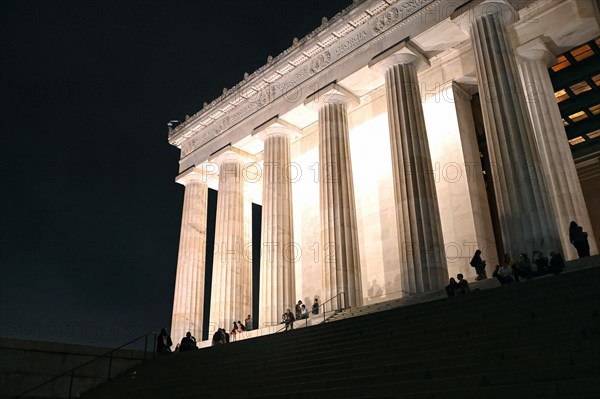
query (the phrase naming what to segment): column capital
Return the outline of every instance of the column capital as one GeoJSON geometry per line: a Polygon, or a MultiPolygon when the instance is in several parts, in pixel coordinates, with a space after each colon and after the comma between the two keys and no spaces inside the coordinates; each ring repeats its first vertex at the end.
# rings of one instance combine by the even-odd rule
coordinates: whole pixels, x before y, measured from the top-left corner
{"type": "Polygon", "coordinates": [[[265,142],[267,138],[275,136],[281,136],[288,137],[291,141],[302,136],[302,130],[277,116],[275,116],[264,123],[256,127],[252,132],[252,136],[257,138],[265,142]]]}
{"type": "Polygon", "coordinates": [[[231,145],[229,145],[214,153],[210,156],[209,161],[213,163],[220,164],[227,162],[249,163],[257,161],[253,155],[246,152],[231,145]]]}
{"type": "Polygon", "coordinates": [[[509,25],[519,20],[518,12],[515,9],[507,0],[487,0],[481,1],[475,0],[475,4],[471,3],[466,6],[467,7],[461,14],[454,18],[454,22],[466,33],[469,34],[471,25],[475,22],[476,19],[489,15],[499,15],[506,25],[509,25]]]}
{"type": "Polygon", "coordinates": [[[429,60],[419,49],[406,39],[400,43],[391,47],[377,55],[369,62],[368,67],[383,74],[392,66],[400,64],[414,64],[417,69],[430,66],[429,60]]]}
{"type": "Polygon", "coordinates": [[[176,182],[185,186],[193,182],[199,182],[208,185],[213,181],[210,180],[214,178],[213,168],[209,162],[204,162],[200,164],[192,166],[179,174],[175,179],[176,182]]]}
{"type": "Polygon", "coordinates": [[[549,49],[541,37],[537,37],[516,48],[516,52],[520,59],[528,60],[537,61],[541,62],[545,67],[549,67],[556,63],[556,57],[549,49]]]}
{"type": "Polygon", "coordinates": [[[327,104],[343,104],[348,106],[353,105],[358,105],[360,102],[357,96],[348,90],[334,82],[312,94],[305,100],[304,105],[307,107],[317,111],[323,106],[327,104]]]}

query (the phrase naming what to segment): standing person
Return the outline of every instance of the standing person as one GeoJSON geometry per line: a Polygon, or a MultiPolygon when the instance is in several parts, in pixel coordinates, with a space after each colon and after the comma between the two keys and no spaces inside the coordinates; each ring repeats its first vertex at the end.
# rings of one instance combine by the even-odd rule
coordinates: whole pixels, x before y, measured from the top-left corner
{"type": "Polygon", "coordinates": [[[301,317],[301,310],[302,302],[303,301],[299,300],[295,307],[295,318],[298,319],[301,317]]]}
{"type": "Polygon", "coordinates": [[[245,320],[245,327],[246,331],[251,331],[253,327],[253,321],[251,315],[248,315],[246,319],[245,320]]]}
{"type": "Polygon", "coordinates": [[[569,238],[572,245],[576,248],[579,258],[588,257],[590,256],[590,249],[588,241],[588,236],[587,232],[584,232],[582,226],[579,226],[575,221],[571,221],[569,228],[569,238]]]}
{"type": "Polygon", "coordinates": [[[292,311],[288,308],[284,314],[285,320],[285,329],[287,332],[288,328],[293,331],[293,324],[295,320],[294,313],[293,315],[292,311]]]}
{"type": "Polygon", "coordinates": [[[170,353],[172,352],[171,347],[173,344],[171,338],[168,333],[165,327],[161,331],[160,335],[157,336],[156,348],[156,352],[159,353],[170,353]]]}
{"type": "Polygon", "coordinates": [[[477,249],[479,250],[476,250],[474,255],[471,261],[470,260],[470,265],[475,268],[477,275],[476,281],[482,280],[487,278],[485,269],[486,263],[481,257],[481,250],[477,249]]]}
{"type": "Polygon", "coordinates": [[[319,314],[319,305],[318,300],[316,297],[312,306],[312,311],[313,315],[315,315],[319,314]]]}

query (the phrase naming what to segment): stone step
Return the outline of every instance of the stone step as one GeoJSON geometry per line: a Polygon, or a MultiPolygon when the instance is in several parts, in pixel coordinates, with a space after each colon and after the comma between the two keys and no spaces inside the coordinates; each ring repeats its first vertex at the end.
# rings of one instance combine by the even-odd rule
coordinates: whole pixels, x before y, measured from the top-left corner
{"type": "Polygon", "coordinates": [[[136,379],[123,375],[83,396],[87,398],[205,398],[375,398],[433,399],[452,396],[464,398],[521,398],[588,399],[600,397],[600,387],[596,380],[600,371],[600,293],[597,287],[600,269],[595,268],[475,293],[461,297],[439,299],[411,306],[388,307],[386,311],[374,312],[379,306],[347,310],[348,318],[290,332],[255,338],[190,353],[165,356],[136,368],[136,379]]]}
{"type": "MultiPolygon", "coordinates": [[[[504,360],[522,357],[529,353],[550,352],[555,350],[556,342],[561,342],[562,359],[569,359],[571,354],[579,353],[585,350],[592,351],[598,349],[597,340],[586,339],[565,341],[560,332],[553,335],[547,335],[544,340],[526,336],[517,343],[513,343],[510,337],[503,336],[504,340],[492,340],[478,344],[469,343],[459,337],[458,341],[454,343],[447,342],[441,349],[434,346],[422,345],[418,347],[403,348],[403,345],[383,344],[377,346],[367,347],[360,345],[341,347],[336,352],[327,352],[317,348],[318,352],[305,353],[274,356],[264,356],[259,363],[254,363],[253,359],[249,358],[253,363],[252,369],[242,369],[237,371],[237,377],[241,379],[243,375],[250,374],[250,379],[255,378],[262,373],[273,369],[282,362],[287,362],[294,370],[317,365],[329,367],[330,365],[339,363],[339,359],[343,359],[349,347],[354,347],[353,355],[360,359],[367,356],[382,365],[393,364],[398,367],[403,364],[409,364],[417,359],[422,362],[429,362],[437,359],[444,363],[450,358],[461,357],[465,355],[460,348],[467,347],[473,352],[468,354],[471,361],[504,360]],[[403,359],[393,358],[390,364],[389,351],[403,351],[407,358],[403,359]]],[[[166,366],[159,369],[165,378],[170,375],[176,376],[189,370],[191,364],[182,360],[179,364],[175,364],[171,367],[166,366]]],[[[202,373],[209,373],[212,367],[216,365],[222,365],[226,367],[234,365],[227,361],[228,357],[224,356],[219,364],[218,360],[196,365],[195,370],[202,373]]],[[[151,379],[155,377],[154,370],[147,375],[140,370],[138,374],[142,378],[146,377],[151,379]]]]}

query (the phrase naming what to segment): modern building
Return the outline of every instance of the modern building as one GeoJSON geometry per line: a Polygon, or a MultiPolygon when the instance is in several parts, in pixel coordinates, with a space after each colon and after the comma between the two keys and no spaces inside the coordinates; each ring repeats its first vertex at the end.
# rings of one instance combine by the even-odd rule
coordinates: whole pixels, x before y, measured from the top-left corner
{"type": "Polygon", "coordinates": [[[178,126],[169,130],[169,143],[181,149],[179,183],[185,185],[184,202],[171,335],[179,338],[189,331],[199,338],[205,317],[212,327],[226,327],[252,312],[252,300],[259,303],[259,325],[278,323],[284,310],[301,300],[310,306],[316,297],[322,302],[340,295],[353,307],[438,289],[453,275],[476,276],[469,262],[477,248],[487,261],[488,275],[506,252],[514,258],[537,250],[562,252],[567,260],[578,257],[567,233],[573,219],[587,232],[592,254],[597,253],[597,233],[600,227],[600,125],[598,121],[600,95],[600,16],[594,0],[358,0],[302,39],[290,38],[291,47],[261,67],[178,126]],[[209,187],[218,191],[209,315],[204,313],[207,201],[209,187]],[[252,298],[252,202],[262,206],[259,298],[252,298]]]}

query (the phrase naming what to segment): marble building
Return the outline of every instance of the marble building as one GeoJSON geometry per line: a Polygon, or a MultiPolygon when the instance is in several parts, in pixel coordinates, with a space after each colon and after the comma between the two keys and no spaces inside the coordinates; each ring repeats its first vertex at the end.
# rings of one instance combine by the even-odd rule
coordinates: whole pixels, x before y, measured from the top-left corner
{"type": "Polygon", "coordinates": [[[180,174],[175,181],[185,186],[184,200],[171,335],[181,338],[188,330],[200,338],[203,318],[209,317],[211,326],[228,327],[251,312],[253,300],[259,303],[259,325],[277,324],[283,311],[300,299],[309,304],[316,298],[324,301],[344,292],[348,307],[383,301],[441,288],[453,274],[475,275],[468,262],[476,249],[482,249],[489,273],[502,254],[560,251],[570,260],[577,256],[568,239],[568,222],[575,219],[589,234],[592,253],[597,253],[596,239],[548,72],[557,55],[600,35],[600,21],[596,2],[585,0],[359,0],[303,38],[291,40],[291,47],[251,74],[169,132],[169,143],[181,149],[180,174]],[[203,314],[206,246],[207,195],[209,187],[218,191],[210,315],[203,314]],[[252,298],[251,278],[252,202],[262,206],[262,218],[259,298],[252,298]]]}

